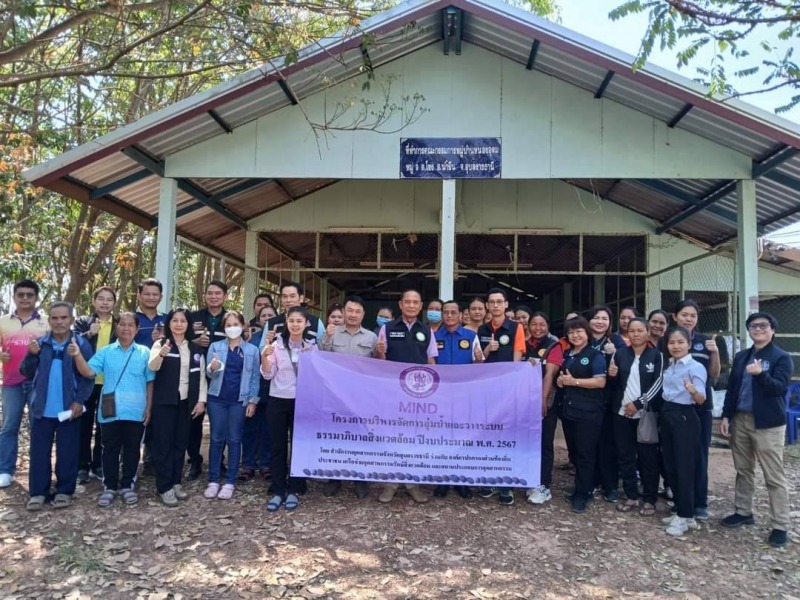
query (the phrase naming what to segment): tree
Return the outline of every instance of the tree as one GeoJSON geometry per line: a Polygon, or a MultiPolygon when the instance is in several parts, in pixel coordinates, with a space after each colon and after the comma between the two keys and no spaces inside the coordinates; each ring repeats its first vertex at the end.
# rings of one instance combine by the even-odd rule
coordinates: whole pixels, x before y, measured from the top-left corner
{"type": "Polygon", "coordinates": [[[701,81],[709,86],[709,91],[712,95],[724,97],[740,97],[787,88],[792,92],[789,101],[776,108],[776,112],[785,112],[800,103],[800,68],[794,58],[794,48],[800,40],[800,4],[792,1],[774,0],[629,0],[611,12],[610,19],[615,20],[634,14],[648,12],[649,21],[647,30],[644,35],[635,66],[641,67],[657,45],[662,49],[677,49],[678,67],[688,65],[704,48],[712,50],[712,60],[710,66],[698,68],[701,81]],[[749,89],[737,89],[732,81],[734,77],[742,80],[757,79],[758,83],[749,89]],[[753,37],[759,37],[758,49],[763,58],[752,56],[753,37]],[[726,67],[732,61],[735,68],[730,72],[726,67]]]}

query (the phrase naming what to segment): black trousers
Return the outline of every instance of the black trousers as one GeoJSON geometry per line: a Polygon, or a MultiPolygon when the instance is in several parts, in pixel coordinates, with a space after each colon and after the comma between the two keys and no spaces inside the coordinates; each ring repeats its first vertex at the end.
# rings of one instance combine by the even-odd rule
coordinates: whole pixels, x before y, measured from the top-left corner
{"type": "Polygon", "coordinates": [[[695,507],[706,509],[708,505],[708,469],[709,451],[712,435],[712,427],[713,419],[711,410],[703,408],[697,408],[698,418],[700,427],[698,451],[695,475],[695,507]]]}
{"type": "Polygon", "coordinates": [[[155,470],[157,491],[161,494],[170,490],[175,485],[181,483],[184,464],[184,456],[188,447],[191,418],[188,400],[183,400],[174,405],[156,405],[152,406],[151,421],[147,429],[151,432],[150,449],[155,470]]]}
{"type": "Polygon", "coordinates": [[[603,415],[603,420],[598,442],[597,459],[596,484],[599,484],[606,493],[617,490],[619,486],[619,468],[617,462],[617,453],[615,440],[614,419],[615,415],[609,410],[606,410],[603,415]]]}
{"type": "Polygon", "coordinates": [[[564,432],[568,455],[568,463],[574,465],[575,463],[575,454],[571,439],[567,434],[567,430],[569,427],[569,421],[565,417],[563,413],[563,403],[557,394],[552,410],[557,413],[558,417],[561,421],[562,429],[564,432]]]}
{"type": "Polygon", "coordinates": [[[289,477],[289,463],[290,459],[289,448],[291,441],[295,408],[295,399],[277,398],[270,396],[267,406],[267,416],[271,448],[270,466],[272,475],[271,493],[285,498],[287,494],[301,494],[306,492],[307,483],[305,478],[289,477]]]}
{"type": "Polygon", "coordinates": [[[135,485],[140,456],[140,450],[143,439],[145,427],[141,422],[123,420],[101,424],[103,439],[102,455],[103,481],[105,489],[113,491],[120,489],[131,489],[135,485]],[[122,457],[122,476],[120,480],[120,453],[122,457]]]}
{"type": "Polygon", "coordinates": [[[540,472],[541,485],[551,487],[552,481],[552,474],[554,463],[554,439],[557,426],[558,417],[555,405],[548,410],[547,415],[543,417],[542,424],[541,453],[541,474],[540,472]]]}
{"type": "Polygon", "coordinates": [[[96,413],[99,399],[103,388],[102,384],[95,385],[89,397],[84,404],[86,410],[80,419],[79,462],[79,470],[91,470],[96,472],[101,466],[102,440],[102,435],[100,427],[96,420],[96,413]],[[94,445],[92,448],[92,439],[94,435],[94,445]]]}
{"type": "Polygon", "coordinates": [[[576,468],[575,483],[575,490],[578,495],[588,499],[592,494],[594,489],[598,442],[603,420],[601,412],[597,414],[574,420],[564,419],[565,435],[572,445],[574,452],[574,464],[576,468]]]}
{"type": "Polygon", "coordinates": [[[204,421],[205,419],[205,412],[192,420],[190,426],[187,450],[188,460],[189,464],[202,464],[203,458],[200,452],[202,442],[204,421]]]}
{"type": "Polygon", "coordinates": [[[640,420],[613,414],[614,420],[614,428],[618,460],[625,496],[629,499],[635,499],[639,498],[636,473],[638,468],[643,489],[642,498],[644,502],[656,505],[660,467],[660,453],[658,444],[640,444],[637,440],[637,428],[640,420]]]}
{"type": "Polygon", "coordinates": [[[664,402],[660,412],[660,426],[661,444],[667,476],[672,488],[678,516],[684,518],[694,518],[695,500],[695,483],[696,465],[699,452],[700,436],[700,421],[694,406],[664,402]]]}

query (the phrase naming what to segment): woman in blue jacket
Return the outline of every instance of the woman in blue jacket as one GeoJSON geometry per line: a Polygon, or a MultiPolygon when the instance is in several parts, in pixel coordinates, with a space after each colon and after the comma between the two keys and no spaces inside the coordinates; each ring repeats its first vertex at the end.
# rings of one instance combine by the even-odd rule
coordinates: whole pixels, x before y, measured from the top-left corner
{"type": "Polygon", "coordinates": [[[254,416],[259,399],[260,377],[260,355],[257,347],[241,338],[246,323],[243,315],[236,311],[227,311],[223,317],[222,325],[227,339],[212,343],[208,349],[206,363],[210,381],[208,389],[207,409],[210,421],[211,437],[209,452],[209,484],[203,495],[207,498],[231,499],[233,495],[241,456],[242,435],[245,418],[254,416]],[[229,462],[225,484],[220,487],[223,450],[227,443],[229,462]]]}

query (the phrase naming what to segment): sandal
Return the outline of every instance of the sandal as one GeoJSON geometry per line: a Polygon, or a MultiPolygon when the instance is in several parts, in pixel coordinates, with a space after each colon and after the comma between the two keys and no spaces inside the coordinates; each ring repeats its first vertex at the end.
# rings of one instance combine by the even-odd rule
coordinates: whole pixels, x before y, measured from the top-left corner
{"type": "Polygon", "coordinates": [[[220,487],[219,483],[209,483],[204,493],[204,497],[208,499],[212,499],[217,497],[218,493],[219,493],[220,487]]]}
{"type": "Polygon", "coordinates": [[[299,500],[295,494],[289,494],[286,499],[284,505],[286,511],[292,511],[297,508],[299,504],[299,500]]]}
{"type": "Polygon", "coordinates": [[[116,498],[116,492],[112,490],[104,490],[101,494],[98,500],[98,505],[104,508],[109,507],[113,503],[116,498]]]}
{"type": "Polygon", "coordinates": [[[132,505],[138,503],[138,495],[132,488],[127,488],[120,491],[120,494],[123,500],[126,505],[132,505]]]}
{"type": "Polygon", "coordinates": [[[233,484],[226,484],[222,486],[222,487],[217,496],[217,498],[224,500],[228,500],[232,498],[234,494],[234,490],[235,488],[233,484]]]}
{"type": "Polygon", "coordinates": [[[638,507],[638,501],[632,500],[628,500],[623,503],[618,503],[616,506],[616,510],[620,512],[631,512],[634,508],[638,507]]]}
{"type": "Polygon", "coordinates": [[[52,506],[57,509],[62,508],[66,508],[72,505],[71,496],[66,494],[56,494],[52,502],[52,506]]]}
{"type": "Polygon", "coordinates": [[[260,470],[260,474],[265,481],[270,481],[271,479],[271,469],[267,467],[268,468],[263,468],[260,470]]]}
{"type": "Polygon", "coordinates": [[[639,512],[641,516],[653,516],[656,512],[656,507],[652,504],[648,503],[644,503],[640,511],[639,512]]]}
{"type": "Polygon", "coordinates": [[[43,509],[46,500],[45,496],[39,495],[41,496],[34,496],[29,499],[26,505],[26,509],[29,511],[39,511],[43,509]]]}
{"type": "Polygon", "coordinates": [[[255,469],[249,468],[245,468],[241,468],[237,478],[240,481],[246,482],[252,480],[255,476],[255,469]]]}
{"type": "Polygon", "coordinates": [[[278,511],[283,502],[282,497],[278,495],[274,495],[269,501],[266,506],[267,510],[270,512],[274,512],[278,511]]]}

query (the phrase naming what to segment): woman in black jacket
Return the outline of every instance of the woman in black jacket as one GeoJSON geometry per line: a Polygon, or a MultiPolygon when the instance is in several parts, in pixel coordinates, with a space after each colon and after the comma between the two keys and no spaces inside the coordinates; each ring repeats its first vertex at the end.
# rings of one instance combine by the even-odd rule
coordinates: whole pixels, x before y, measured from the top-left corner
{"type": "Polygon", "coordinates": [[[638,444],[637,430],[643,411],[654,411],[661,391],[663,367],[663,355],[658,349],[650,347],[647,321],[642,318],[633,318],[628,325],[629,347],[619,349],[613,357],[608,371],[612,402],[611,406],[618,462],[626,501],[617,505],[618,511],[627,512],[638,506],[639,496],[636,475],[637,463],[643,487],[641,515],[648,516],[654,515],[658,488],[660,462],[658,444],[638,444]]]}

